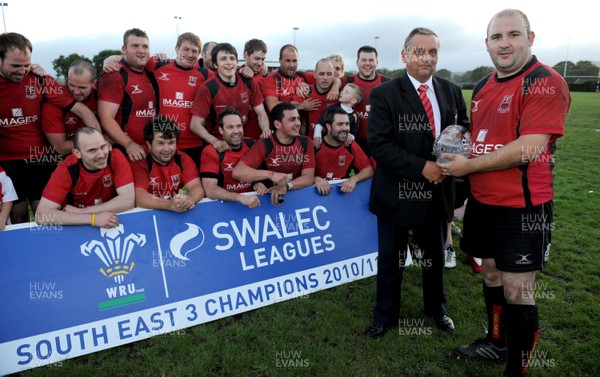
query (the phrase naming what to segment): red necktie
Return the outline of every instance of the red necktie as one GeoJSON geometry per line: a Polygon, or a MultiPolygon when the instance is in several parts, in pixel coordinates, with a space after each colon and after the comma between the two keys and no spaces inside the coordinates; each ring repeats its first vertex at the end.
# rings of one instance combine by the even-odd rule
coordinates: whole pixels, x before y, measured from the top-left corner
{"type": "Polygon", "coordinates": [[[425,84],[421,84],[418,89],[419,95],[425,109],[431,128],[434,140],[436,136],[435,131],[435,126],[434,115],[432,105],[426,93],[429,87],[425,84]]]}

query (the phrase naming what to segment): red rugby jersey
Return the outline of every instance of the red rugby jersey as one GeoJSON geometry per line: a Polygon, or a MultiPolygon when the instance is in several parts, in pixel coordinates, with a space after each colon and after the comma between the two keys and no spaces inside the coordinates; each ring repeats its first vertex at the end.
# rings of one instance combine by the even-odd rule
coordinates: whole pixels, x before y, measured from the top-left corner
{"type": "Polygon", "coordinates": [[[13,160],[28,159],[45,153],[45,140],[41,125],[41,104],[43,100],[64,109],[70,110],[76,102],[68,90],[63,86],[57,83],[55,79],[50,76],[41,77],[29,72],[21,82],[15,83],[0,76],[0,160],[13,160]]]}
{"type": "Polygon", "coordinates": [[[87,170],[77,157],[72,154],[66,157],[57,167],[53,173],[42,194],[43,197],[64,207],[67,204],[82,208],[103,203],[108,201],[117,195],[116,189],[133,182],[132,171],[126,158],[119,150],[113,149],[110,153],[109,162],[104,169],[93,171],[87,170]],[[73,188],[72,174],[68,169],[78,169],[78,180],[73,188]]]}

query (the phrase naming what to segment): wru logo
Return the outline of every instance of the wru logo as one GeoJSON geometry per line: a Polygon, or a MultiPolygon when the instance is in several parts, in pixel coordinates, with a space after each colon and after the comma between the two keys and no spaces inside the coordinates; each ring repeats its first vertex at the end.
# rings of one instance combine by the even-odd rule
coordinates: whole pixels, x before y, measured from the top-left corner
{"type": "Polygon", "coordinates": [[[135,246],[144,246],[146,242],[146,238],[144,234],[130,234],[123,239],[124,228],[121,223],[117,228],[108,229],[100,228],[100,235],[105,239],[105,243],[98,240],[93,240],[85,243],[80,246],[81,253],[85,256],[90,256],[93,252],[103,262],[106,267],[99,270],[104,276],[114,279],[117,284],[121,284],[124,280],[124,276],[131,272],[135,264],[134,262],[128,263],[135,246]]]}

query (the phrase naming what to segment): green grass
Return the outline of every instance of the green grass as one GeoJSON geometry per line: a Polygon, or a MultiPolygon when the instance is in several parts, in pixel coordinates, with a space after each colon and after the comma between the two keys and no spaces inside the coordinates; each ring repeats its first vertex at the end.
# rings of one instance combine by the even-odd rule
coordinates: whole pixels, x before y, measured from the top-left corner
{"type": "MultiPolygon", "coordinates": [[[[446,288],[450,313],[458,329],[452,334],[440,333],[430,320],[425,320],[424,329],[431,328],[430,334],[410,336],[391,331],[381,339],[369,340],[359,335],[371,320],[375,291],[375,278],[370,278],[243,314],[161,336],[24,372],[23,376],[85,376],[89,375],[168,376],[344,376],[500,376],[503,365],[480,361],[468,362],[451,357],[450,352],[457,345],[469,342],[482,335],[482,327],[485,323],[480,276],[471,274],[466,255],[459,251],[457,268],[446,271],[446,288]],[[281,353],[293,357],[301,366],[284,368],[281,353]]],[[[536,351],[548,354],[537,367],[530,368],[527,376],[600,376],[600,308],[598,294],[600,287],[600,165],[597,160],[600,150],[600,96],[593,93],[572,93],[573,102],[567,122],[566,136],[558,142],[555,190],[555,228],[549,266],[537,279],[545,288],[546,297],[538,299],[541,331],[536,351]],[[538,366],[543,361],[547,367],[538,366]]],[[[401,313],[402,318],[417,320],[422,319],[422,302],[419,269],[409,268],[405,273],[401,313]]]]}

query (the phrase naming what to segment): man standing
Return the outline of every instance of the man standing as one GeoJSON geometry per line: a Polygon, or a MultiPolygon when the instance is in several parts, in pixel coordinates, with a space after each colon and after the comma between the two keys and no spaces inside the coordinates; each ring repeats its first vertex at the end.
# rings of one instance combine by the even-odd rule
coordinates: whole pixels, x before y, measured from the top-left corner
{"type": "Polygon", "coordinates": [[[345,146],[350,130],[350,121],[349,114],[339,106],[328,111],[325,121],[326,131],[323,141],[319,148],[315,149],[316,170],[315,171],[315,186],[318,192],[322,195],[328,195],[331,190],[331,186],[328,181],[347,178],[339,187],[342,193],[349,193],[353,191],[357,183],[373,176],[373,169],[368,158],[357,143],[352,143],[348,146],[345,146]],[[350,177],[351,169],[356,170],[354,175],[350,177]]]}
{"type": "Polygon", "coordinates": [[[213,65],[212,56],[212,52],[213,48],[217,45],[217,42],[211,41],[205,43],[202,47],[201,57],[199,58],[198,63],[201,68],[205,68],[211,71],[215,72],[217,68],[213,65]]]}
{"type": "Polygon", "coordinates": [[[328,97],[333,85],[335,77],[333,64],[331,62],[328,58],[322,58],[315,64],[315,83],[310,88],[310,93],[308,99],[313,100],[315,107],[308,111],[308,124],[304,133],[311,138],[313,137],[315,127],[321,115],[329,105],[339,104],[337,100],[328,100],[328,97]]]}
{"type": "Polygon", "coordinates": [[[218,139],[219,133],[216,119],[225,108],[232,107],[238,110],[242,115],[245,124],[251,108],[255,111],[263,137],[267,137],[270,133],[268,117],[264,108],[262,95],[259,87],[252,79],[242,77],[237,71],[238,58],[236,49],[230,43],[220,43],[212,49],[213,63],[217,68],[217,74],[215,78],[207,81],[198,89],[191,108],[191,130],[207,144],[212,144],[217,151],[225,151],[228,147],[227,143],[218,139]]]}
{"type": "Polygon", "coordinates": [[[347,83],[353,83],[359,86],[363,92],[362,100],[355,106],[355,110],[358,114],[360,118],[360,126],[356,140],[368,156],[371,155],[367,141],[367,128],[370,110],[371,106],[370,101],[370,93],[372,89],[384,82],[389,81],[389,78],[376,72],[378,63],[378,54],[376,49],[371,46],[363,46],[358,49],[356,62],[359,72],[346,77],[347,83]]]}
{"type": "Polygon", "coordinates": [[[549,258],[551,230],[553,226],[553,163],[552,154],[555,140],[564,134],[565,121],[571,100],[567,85],[557,72],[538,61],[531,51],[535,35],[531,30],[527,16],[519,10],[507,9],[495,14],[487,28],[486,46],[496,71],[481,81],[474,90],[471,108],[472,116],[472,142],[470,159],[455,155],[444,155],[453,161],[439,165],[448,176],[469,176],[471,195],[466,206],[461,247],[466,253],[483,259],[483,294],[487,312],[489,329],[487,337],[457,348],[453,353],[464,358],[479,357],[496,360],[507,358],[504,376],[524,376],[537,339],[539,324],[534,292],[536,271],[544,269],[549,258]]]}
{"type": "MultiPolygon", "coordinates": [[[[191,157],[193,162],[197,165],[200,159],[202,142],[191,130],[191,116],[190,109],[197,91],[203,82],[214,76],[213,72],[196,64],[201,48],[201,39],[193,33],[187,32],[178,36],[175,48],[176,59],[163,59],[157,55],[151,57],[145,66],[145,70],[154,74],[158,88],[158,97],[160,105],[160,114],[169,118],[177,123],[180,134],[177,141],[178,149],[191,157]]],[[[120,60],[123,56],[111,56],[105,60],[105,71],[110,72],[121,70],[120,60]]]]}
{"type": "Polygon", "coordinates": [[[180,213],[192,209],[204,196],[204,191],[199,178],[197,167],[187,154],[179,152],[177,148],[177,143],[179,136],[179,129],[177,124],[168,117],[159,116],[146,123],[144,130],[144,136],[148,152],[147,159],[131,162],[131,166],[135,183],[135,198],[137,207],[169,210],[180,213]],[[187,189],[187,195],[182,191],[187,189]]]}
{"type": "Polygon", "coordinates": [[[191,158],[197,167],[200,159],[202,142],[191,130],[191,120],[192,116],[190,112],[196,92],[204,82],[214,76],[213,72],[196,64],[201,48],[201,39],[193,33],[187,32],[178,36],[175,48],[176,54],[176,59],[160,60],[154,57],[147,63],[145,69],[153,73],[157,81],[159,90],[158,97],[160,101],[160,115],[165,116],[176,122],[180,133],[177,142],[177,147],[191,158]]]}
{"type": "Polygon", "coordinates": [[[314,73],[298,71],[298,52],[295,46],[289,44],[284,46],[280,49],[279,58],[280,66],[278,70],[267,76],[263,82],[262,91],[265,101],[265,105],[268,111],[272,111],[273,106],[281,102],[285,102],[292,103],[296,105],[297,110],[302,110],[309,111],[316,107],[313,100],[305,99],[297,94],[297,89],[299,84],[303,83],[311,85],[315,82],[314,73]]]}
{"type": "MultiPolygon", "coordinates": [[[[267,69],[265,65],[265,60],[267,52],[267,46],[262,40],[256,39],[251,39],[244,44],[244,58],[245,64],[237,70],[243,75],[246,76],[245,70],[246,71],[251,74],[252,80],[261,88],[262,84],[268,73],[267,69]]],[[[251,110],[244,128],[244,136],[257,140],[262,134],[262,138],[270,136],[262,131],[259,126],[257,113],[251,110]]]]}
{"type": "Polygon", "coordinates": [[[268,139],[259,139],[241,159],[233,171],[232,176],[235,180],[257,182],[255,181],[269,180],[277,185],[270,188],[272,204],[278,206],[283,202],[285,193],[289,190],[302,188],[312,185],[314,181],[314,171],[315,165],[313,144],[309,138],[299,134],[301,125],[298,111],[293,104],[285,103],[279,103],[272,109],[271,116],[276,131],[268,139]]]}
{"type": "MultiPolygon", "coordinates": [[[[44,102],[42,106],[42,125],[45,135],[57,154],[66,155],[71,153],[74,147],[72,140],[73,136],[77,129],[86,126],[80,117],[48,102],[44,102]]],[[[82,103],[94,113],[97,113],[96,71],[94,67],[90,62],[82,60],[76,60],[69,66],[67,77],[67,87],[69,91],[77,101],[82,103]]]]}
{"type": "Polygon", "coordinates": [[[127,160],[119,150],[109,150],[109,145],[100,132],[92,128],[84,127],[76,131],[73,141],[74,145],[73,153],[57,166],[46,186],[35,215],[37,223],[45,225],[53,224],[60,225],[82,225],[89,224],[93,226],[108,228],[113,228],[119,226],[119,220],[115,213],[133,208],[135,199],[133,180],[131,169],[127,160]]]}
{"type": "Polygon", "coordinates": [[[218,120],[220,132],[223,140],[228,144],[229,148],[223,152],[217,152],[213,146],[209,145],[203,150],[201,164],[201,172],[202,184],[206,191],[207,197],[217,200],[232,201],[236,201],[251,208],[260,206],[260,201],[256,195],[241,195],[252,190],[252,181],[241,182],[232,178],[232,172],[242,156],[247,152],[254,143],[254,139],[244,138],[244,131],[242,123],[242,115],[235,108],[226,108],[219,116],[218,120]]]}
{"type": "Polygon", "coordinates": [[[41,124],[41,103],[45,100],[82,118],[87,126],[100,129],[100,125],[92,112],[84,105],[76,101],[66,89],[49,76],[42,77],[31,72],[31,62],[32,44],[26,37],[17,33],[2,33],[0,37],[0,163],[12,180],[19,199],[15,201],[11,213],[12,224],[22,223],[29,221],[28,202],[35,213],[43,190],[56,164],[42,162],[47,152],[41,124]]]}
{"type": "Polygon", "coordinates": [[[148,37],[144,31],[135,28],[126,31],[123,38],[121,70],[103,74],[99,80],[98,97],[98,106],[99,118],[103,129],[125,152],[132,161],[137,161],[145,158],[143,131],[145,123],[156,115],[157,99],[153,77],[144,70],[150,58],[148,37]]]}
{"type": "Polygon", "coordinates": [[[447,313],[443,279],[444,267],[444,247],[448,222],[452,217],[454,205],[454,179],[446,179],[433,159],[432,149],[435,138],[442,130],[456,121],[460,124],[468,126],[466,107],[460,88],[449,81],[432,76],[438,60],[440,41],[434,32],[425,28],[415,28],[407,36],[402,53],[402,59],[406,66],[406,74],[373,89],[371,96],[371,109],[367,135],[370,149],[377,164],[371,189],[370,210],[377,216],[379,244],[376,304],[374,310],[374,321],[365,331],[366,337],[377,337],[396,324],[399,318],[401,287],[404,266],[399,264],[399,253],[405,252],[411,228],[423,253],[422,284],[425,315],[433,317],[438,328],[444,331],[454,331],[455,325],[447,313]]]}

